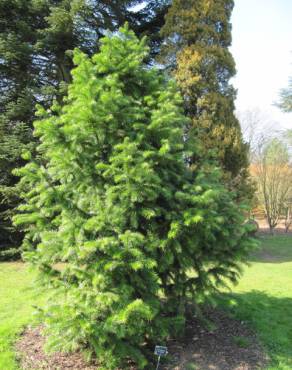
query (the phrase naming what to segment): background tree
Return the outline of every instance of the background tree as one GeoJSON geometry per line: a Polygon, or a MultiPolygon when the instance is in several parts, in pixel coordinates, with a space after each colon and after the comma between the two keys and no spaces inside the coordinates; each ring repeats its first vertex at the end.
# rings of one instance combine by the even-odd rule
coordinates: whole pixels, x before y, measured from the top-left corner
{"type": "Polygon", "coordinates": [[[210,156],[218,160],[225,173],[225,179],[233,188],[242,189],[246,196],[247,191],[248,163],[248,148],[243,142],[239,123],[234,114],[234,101],[236,94],[234,89],[230,84],[230,80],[235,74],[235,64],[229,49],[231,42],[231,28],[230,19],[233,6],[233,0],[174,0],[166,16],[166,22],[161,31],[165,38],[165,56],[164,61],[173,72],[183,95],[186,113],[192,120],[191,126],[187,128],[188,135],[199,135],[203,144],[201,152],[203,157],[210,156]]]}
{"type": "Polygon", "coordinates": [[[287,206],[291,198],[292,188],[292,169],[291,164],[289,161],[289,153],[287,145],[277,138],[269,139],[258,148],[257,156],[255,159],[251,169],[254,177],[257,183],[257,194],[259,203],[263,206],[271,234],[277,225],[281,217],[286,216],[287,210],[287,206]]]}
{"type": "Polygon", "coordinates": [[[289,82],[289,84],[287,88],[281,90],[280,97],[279,107],[285,112],[292,112],[292,79],[290,79],[289,82]]]}
{"type": "Polygon", "coordinates": [[[99,39],[105,34],[106,30],[115,30],[127,21],[140,36],[148,34],[152,51],[149,60],[159,51],[160,39],[159,31],[164,21],[164,16],[167,6],[167,2],[143,1],[143,7],[134,7],[142,1],[125,0],[121,1],[51,0],[34,1],[30,0],[1,0],[0,5],[0,146],[1,175],[0,186],[0,256],[8,253],[13,254],[15,250],[5,251],[12,246],[18,246],[22,235],[11,226],[11,217],[19,200],[18,195],[17,178],[11,174],[12,169],[20,166],[23,162],[20,155],[23,150],[30,149],[34,144],[31,132],[36,103],[40,104],[47,109],[56,97],[60,103],[67,90],[67,85],[71,79],[70,71],[73,65],[70,53],[76,46],[91,56],[99,47],[99,39]]]}
{"type": "Polygon", "coordinates": [[[15,186],[18,180],[11,172],[14,168],[23,164],[20,153],[31,146],[32,138],[31,132],[35,101],[34,94],[39,86],[34,77],[41,72],[33,63],[34,56],[33,45],[36,41],[36,29],[40,26],[38,13],[29,1],[7,1],[3,0],[0,4],[0,116],[0,170],[1,174],[0,185],[0,246],[0,259],[13,256],[16,249],[10,247],[20,243],[21,235],[11,228],[11,215],[18,202],[17,187],[15,186]]]}
{"type": "Polygon", "coordinates": [[[163,342],[171,335],[184,329],[188,299],[200,302],[230,280],[235,282],[240,271],[240,262],[244,260],[253,243],[247,234],[250,226],[244,225],[243,206],[234,202],[235,195],[222,185],[219,170],[202,161],[190,168],[186,159],[198,149],[195,138],[185,139],[183,131],[186,121],[181,105],[181,99],[173,83],[145,64],[149,57],[145,39],[139,41],[132,32],[125,29],[103,39],[100,53],[90,58],[76,50],[74,60],[77,65],[64,107],[57,103],[49,110],[40,110],[41,119],[35,123],[35,134],[41,139],[38,151],[42,161],[33,160],[19,171],[26,201],[16,219],[16,223],[26,225],[25,258],[37,268],[42,285],[50,296],[44,312],[44,319],[53,345],[65,350],[84,348],[92,350],[103,365],[109,368],[126,368],[130,359],[135,361],[139,369],[144,368],[152,355],[154,343],[163,342]],[[67,262],[61,271],[56,267],[57,262],[67,262]]]}
{"type": "Polygon", "coordinates": [[[292,224],[292,191],[290,191],[290,193],[286,200],[284,205],[285,215],[285,232],[287,233],[289,230],[292,224]]]}
{"type": "Polygon", "coordinates": [[[237,117],[240,123],[242,133],[244,142],[248,144],[249,152],[249,159],[251,163],[257,154],[258,148],[266,141],[275,137],[281,133],[278,129],[279,125],[271,120],[271,119],[266,113],[255,107],[244,111],[237,112],[237,117]]]}
{"type": "MultiPolygon", "coordinates": [[[[254,164],[258,158],[259,152],[268,141],[280,135],[277,131],[277,124],[271,120],[269,116],[264,112],[260,111],[258,108],[254,108],[236,113],[240,123],[244,141],[248,146],[248,155],[250,164],[251,164],[249,168],[252,175],[254,174],[254,164]]],[[[257,196],[256,191],[258,184],[255,180],[251,182],[253,189],[249,217],[253,220],[254,224],[258,222],[254,218],[262,217],[264,213],[263,205],[257,196]]]]}

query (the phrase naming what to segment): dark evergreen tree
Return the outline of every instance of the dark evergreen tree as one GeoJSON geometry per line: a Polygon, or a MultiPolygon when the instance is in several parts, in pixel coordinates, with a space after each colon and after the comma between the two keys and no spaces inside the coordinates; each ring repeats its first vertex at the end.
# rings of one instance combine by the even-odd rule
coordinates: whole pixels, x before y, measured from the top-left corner
{"type": "Polygon", "coordinates": [[[145,367],[157,342],[163,343],[169,336],[183,330],[188,299],[202,301],[228,280],[235,281],[240,271],[240,262],[244,259],[252,244],[241,211],[242,206],[233,202],[234,194],[221,185],[219,170],[202,161],[193,166],[188,165],[188,157],[199,149],[194,137],[186,141],[183,130],[187,123],[181,107],[182,102],[174,84],[144,63],[149,57],[145,39],[139,41],[132,32],[124,29],[103,39],[101,51],[91,58],[76,49],[74,60],[77,66],[73,71],[73,78],[64,107],[57,103],[49,110],[39,109],[40,120],[35,123],[35,135],[40,138],[39,153],[41,161],[32,160],[18,172],[26,201],[14,222],[26,226],[25,259],[35,266],[39,274],[39,280],[49,296],[48,303],[43,315],[51,346],[65,350],[84,348],[92,350],[105,368],[126,368],[132,359],[140,370],[145,367]],[[58,269],[58,262],[64,262],[63,269],[58,269]]]}
{"type": "Polygon", "coordinates": [[[11,216],[15,207],[18,203],[18,193],[17,180],[11,173],[12,169],[21,165],[22,161],[20,155],[23,150],[32,146],[34,142],[31,135],[32,122],[34,118],[36,102],[48,108],[56,96],[60,103],[67,90],[67,85],[71,79],[72,57],[70,53],[76,46],[90,55],[98,50],[100,37],[104,35],[107,30],[115,30],[127,20],[139,35],[146,34],[150,36],[150,43],[153,57],[159,50],[160,38],[159,31],[162,25],[167,3],[149,0],[143,2],[144,8],[135,8],[142,1],[124,0],[115,1],[97,0],[92,1],[80,0],[41,0],[37,1],[29,0],[1,0],[0,5],[0,156],[1,165],[0,194],[0,259],[3,252],[7,257],[6,249],[11,246],[17,246],[22,235],[16,232],[11,225],[11,216]]]}
{"type": "Polygon", "coordinates": [[[289,84],[287,88],[281,90],[280,97],[280,101],[278,105],[284,112],[292,112],[292,78],[289,79],[289,84]]]}
{"type": "Polygon", "coordinates": [[[38,18],[29,1],[10,1],[2,0],[0,4],[0,236],[0,260],[20,256],[15,248],[21,243],[21,234],[15,231],[11,224],[11,216],[19,201],[18,197],[17,178],[10,173],[14,168],[23,165],[21,154],[23,150],[31,148],[32,142],[32,122],[34,113],[36,84],[35,77],[41,71],[33,63],[34,58],[33,45],[36,41],[36,30],[39,26],[38,18]]]}
{"type": "Polygon", "coordinates": [[[225,173],[225,181],[234,189],[240,190],[242,196],[250,190],[247,179],[248,175],[248,149],[243,141],[239,123],[234,114],[234,101],[236,94],[234,89],[230,84],[230,80],[235,74],[235,64],[229,49],[231,42],[231,28],[230,19],[234,0],[174,0],[168,12],[162,32],[165,38],[164,62],[173,72],[183,95],[186,113],[191,118],[192,123],[188,130],[189,135],[199,136],[203,144],[201,153],[203,157],[210,156],[219,162],[225,173]]]}

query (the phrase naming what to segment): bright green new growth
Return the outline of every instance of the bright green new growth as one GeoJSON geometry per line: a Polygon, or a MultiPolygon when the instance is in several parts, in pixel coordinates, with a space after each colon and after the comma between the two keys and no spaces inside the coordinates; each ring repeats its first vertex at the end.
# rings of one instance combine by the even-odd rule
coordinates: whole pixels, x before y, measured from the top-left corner
{"type": "Polygon", "coordinates": [[[25,195],[26,201],[14,222],[26,225],[25,259],[35,265],[40,274],[43,287],[53,292],[43,315],[52,347],[73,350],[78,347],[91,349],[105,368],[127,367],[129,360],[134,360],[140,370],[145,367],[155,344],[164,342],[168,337],[181,331],[184,327],[186,302],[192,298],[201,301],[228,279],[235,280],[239,272],[239,265],[252,244],[240,210],[233,202],[233,195],[220,184],[220,173],[206,163],[200,168],[188,166],[188,159],[196,150],[196,142],[185,142],[183,132],[186,122],[181,109],[181,99],[174,84],[143,63],[149,52],[144,40],[140,41],[125,27],[119,33],[103,38],[100,52],[90,59],[76,49],[74,61],[77,66],[73,71],[73,81],[69,88],[68,97],[64,108],[56,105],[48,112],[39,112],[41,119],[35,123],[35,134],[40,138],[39,153],[43,160],[39,163],[32,161],[18,172],[22,176],[21,185],[29,189],[25,195]]]}

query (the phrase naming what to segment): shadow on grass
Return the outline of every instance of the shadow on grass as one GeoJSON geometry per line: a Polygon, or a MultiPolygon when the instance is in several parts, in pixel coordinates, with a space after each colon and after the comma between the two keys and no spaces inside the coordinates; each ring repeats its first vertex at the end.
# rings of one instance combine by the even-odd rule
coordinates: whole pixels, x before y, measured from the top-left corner
{"type": "Polygon", "coordinates": [[[250,262],[271,263],[281,263],[292,262],[292,234],[283,234],[279,235],[275,235],[273,236],[269,235],[259,236],[258,240],[260,244],[258,249],[250,256],[250,262]]]}
{"type": "Polygon", "coordinates": [[[223,294],[218,297],[219,303],[221,305],[235,318],[245,322],[253,329],[264,346],[271,361],[271,369],[292,369],[292,298],[287,297],[279,298],[270,296],[260,291],[253,291],[246,293],[229,293],[223,294]]]}

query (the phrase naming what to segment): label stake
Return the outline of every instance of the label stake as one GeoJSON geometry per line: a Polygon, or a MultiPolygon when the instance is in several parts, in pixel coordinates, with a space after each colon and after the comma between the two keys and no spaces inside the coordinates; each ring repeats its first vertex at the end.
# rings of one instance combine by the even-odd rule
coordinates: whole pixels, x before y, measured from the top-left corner
{"type": "Polygon", "coordinates": [[[159,369],[160,362],[161,356],[166,356],[168,353],[167,347],[161,346],[155,346],[155,349],[154,354],[158,356],[158,359],[156,369],[157,370],[159,369]]]}

